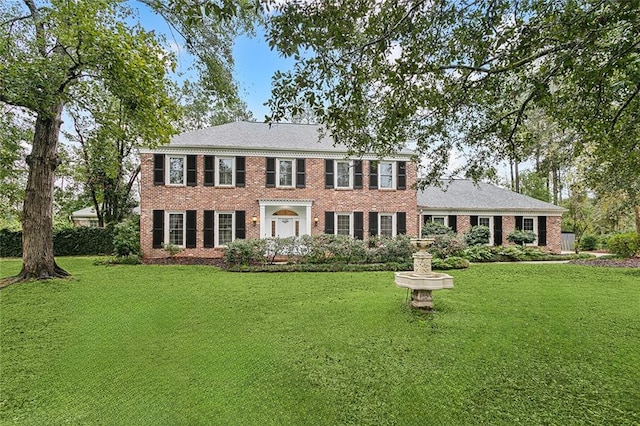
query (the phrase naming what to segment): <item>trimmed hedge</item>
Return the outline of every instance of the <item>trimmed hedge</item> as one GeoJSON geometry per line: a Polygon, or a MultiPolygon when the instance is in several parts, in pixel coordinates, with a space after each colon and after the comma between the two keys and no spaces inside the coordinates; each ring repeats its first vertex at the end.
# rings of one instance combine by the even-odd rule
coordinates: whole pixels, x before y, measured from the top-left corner
{"type": "MultiPolygon", "coordinates": [[[[53,235],[54,243],[54,256],[82,255],[96,255],[111,254],[113,251],[113,228],[78,227],[59,230],[55,230],[53,235]]],[[[0,232],[0,257],[22,257],[22,231],[10,231],[3,228],[0,232]]]]}

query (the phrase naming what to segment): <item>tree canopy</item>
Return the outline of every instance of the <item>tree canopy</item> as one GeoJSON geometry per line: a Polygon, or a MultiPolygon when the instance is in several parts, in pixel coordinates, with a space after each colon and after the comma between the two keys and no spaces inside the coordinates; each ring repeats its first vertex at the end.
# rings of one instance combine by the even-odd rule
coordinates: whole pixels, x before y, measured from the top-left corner
{"type": "Polygon", "coordinates": [[[573,157],[586,152],[603,162],[620,162],[618,153],[627,151],[629,161],[624,162],[628,180],[640,180],[638,150],[640,91],[640,1],[601,0],[524,1],[514,0],[475,1],[471,0],[396,1],[390,0],[318,0],[311,2],[281,4],[270,22],[269,39],[271,46],[296,60],[293,71],[275,74],[271,120],[278,121],[309,106],[340,142],[348,144],[356,152],[373,152],[384,155],[397,149],[407,141],[416,142],[418,154],[427,158],[425,183],[435,182],[445,168],[454,148],[467,154],[467,162],[460,171],[478,179],[498,161],[523,152],[523,128],[532,112],[541,111],[563,129],[572,129],[578,136],[570,141],[573,157]]]}
{"type": "MultiPolygon", "coordinates": [[[[176,131],[179,109],[167,74],[176,66],[173,54],[163,46],[163,36],[138,24],[135,2],[119,0],[38,1],[34,0],[12,0],[0,5],[0,106],[21,108],[35,117],[32,146],[26,161],[29,170],[23,208],[23,269],[17,279],[46,278],[67,275],[53,260],[52,223],[53,186],[55,170],[61,161],[57,151],[64,107],[73,103],[81,109],[89,105],[95,106],[105,102],[116,103],[118,113],[127,118],[127,125],[139,132],[136,136],[138,142],[151,146],[167,142],[176,131]]],[[[141,0],[139,4],[143,4],[162,16],[169,25],[184,38],[186,49],[198,58],[197,71],[220,96],[234,96],[236,90],[231,78],[231,45],[235,30],[249,26],[256,6],[253,2],[223,0],[198,2],[183,0],[141,0]]],[[[114,116],[109,107],[86,111],[87,117],[97,111],[114,116]]]]}

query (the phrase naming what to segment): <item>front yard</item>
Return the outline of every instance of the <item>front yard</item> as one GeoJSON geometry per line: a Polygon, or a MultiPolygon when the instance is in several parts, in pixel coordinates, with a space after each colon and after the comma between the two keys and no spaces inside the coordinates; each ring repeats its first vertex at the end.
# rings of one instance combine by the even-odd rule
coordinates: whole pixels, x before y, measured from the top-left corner
{"type": "MultiPolygon", "coordinates": [[[[347,424],[639,424],[640,415],[640,270],[552,264],[487,264],[453,272],[455,289],[434,292],[436,314],[414,314],[406,305],[407,292],[394,286],[392,272],[328,273],[232,273],[205,266],[94,266],[90,258],[59,258],[60,265],[75,275],[73,280],[13,285],[0,291],[0,424],[246,424],[250,425],[347,424]]],[[[16,260],[0,260],[0,276],[17,273],[21,263],[16,260]]]]}

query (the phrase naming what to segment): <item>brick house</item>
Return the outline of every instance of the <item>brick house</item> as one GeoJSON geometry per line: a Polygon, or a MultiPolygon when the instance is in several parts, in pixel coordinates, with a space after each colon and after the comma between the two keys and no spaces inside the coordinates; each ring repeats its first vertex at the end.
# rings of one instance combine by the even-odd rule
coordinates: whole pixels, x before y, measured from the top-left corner
{"type": "Polygon", "coordinates": [[[561,249],[561,216],[566,209],[487,183],[480,182],[476,184],[469,180],[442,181],[444,188],[428,187],[418,191],[417,200],[420,219],[420,233],[425,222],[434,221],[448,226],[458,233],[466,233],[473,225],[486,225],[491,229],[490,245],[508,245],[507,236],[516,229],[533,231],[538,237],[531,245],[538,246],[550,252],[559,253],[561,249]]]}
{"type": "Polygon", "coordinates": [[[141,152],[141,247],[145,258],[167,257],[162,245],[170,243],[184,247],[183,256],[208,258],[221,256],[221,247],[236,239],[328,234],[342,234],[365,240],[370,235],[403,235],[418,235],[418,218],[416,192],[417,166],[412,159],[413,152],[404,150],[390,158],[380,159],[372,155],[357,157],[350,156],[346,147],[334,143],[330,136],[320,136],[319,127],[314,125],[282,124],[269,125],[252,122],[237,122],[176,135],[170,144],[141,152]]]}

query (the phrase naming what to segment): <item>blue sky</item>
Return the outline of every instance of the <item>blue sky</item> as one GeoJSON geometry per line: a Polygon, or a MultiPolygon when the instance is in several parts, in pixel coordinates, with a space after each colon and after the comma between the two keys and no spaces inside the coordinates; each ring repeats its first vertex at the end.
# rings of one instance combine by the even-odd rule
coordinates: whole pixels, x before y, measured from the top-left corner
{"type": "Polygon", "coordinates": [[[264,33],[262,29],[258,29],[253,37],[242,36],[237,39],[234,48],[234,75],[239,86],[240,95],[247,103],[250,110],[258,121],[263,121],[265,115],[269,114],[269,108],[263,105],[271,95],[271,78],[276,70],[287,70],[292,68],[294,60],[281,57],[276,51],[271,51],[264,38],[264,33]]]}

